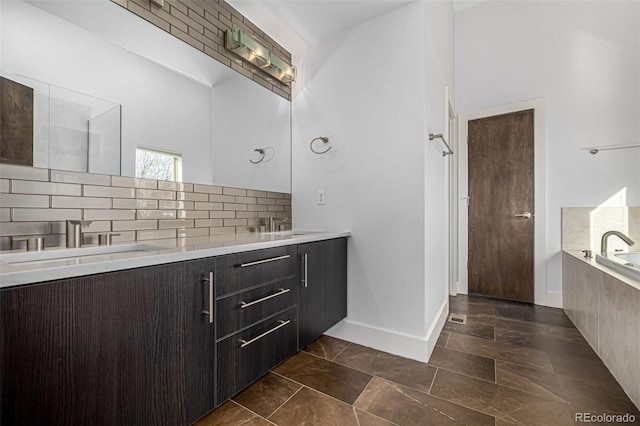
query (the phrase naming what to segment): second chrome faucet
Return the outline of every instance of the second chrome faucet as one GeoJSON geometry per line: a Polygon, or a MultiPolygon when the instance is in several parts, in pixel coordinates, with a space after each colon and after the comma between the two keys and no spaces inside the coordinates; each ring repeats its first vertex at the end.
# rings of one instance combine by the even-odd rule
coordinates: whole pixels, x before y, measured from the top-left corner
{"type": "Polygon", "coordinates": [[[81,247],[83,242],[82,237],[82,233],[81,228],[85,228],[89,226],[92,222],[87,220],[68,220],[66,223],[66,248],[77,248],[81,247]]]}
{"type": "Polygon", "coordinates": [[[624,241],[624,242],[630,246],[634,246],[634,241],[620,231],[613,230],[605,232],[602,236],[601,241],[601,255],[606,256],[608,250],[607,245],[609,236],[614,235],[618,237],[624,241]]]}

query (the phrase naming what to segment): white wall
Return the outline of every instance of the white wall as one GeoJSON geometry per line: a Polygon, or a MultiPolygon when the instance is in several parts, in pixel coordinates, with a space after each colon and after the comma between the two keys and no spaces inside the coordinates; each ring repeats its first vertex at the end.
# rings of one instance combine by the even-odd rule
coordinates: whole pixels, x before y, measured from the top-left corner
{"type": "Polygon", "coordinates": [[[2,67],[7,70],[56,85],[122,104],[122,142],[122,175],[134,175],[135,146],[139,144],[181,152],[185,166],[183,174],[184,181],[212,183],[211,164],[211,106],[210,89],[113,44],[102,38],[21,1],[2,2],[1,30],[3,43],[1,47],[2,67]]]}
{"type": "MultiPolygon", "coordinates": [[[[293,215],[295,228],[351,229],[352,233],[348,248],[348,318],[329,332],[335,336],[390,352],[426,361],[430,351],[430,338],[437,338],[438,328],[431,337],[428,332],[434,328],[440,309],[446,306],[443,257],[442,214],[444,181],[440,146],[425,142],[425,132],[434,119],[433,129],[441,129],[444,123],[444,89],[441,74],[453,74],[452,65],[436,48],[441,42],[449,55],[452,50],[452,36],[447,47],[440,31],[425,35],[425,12],[433,8],[417,2],[365,23],[320,44],[297,56],[300,77],[294,91],[293,112],[293,215]],[[329,136],[332,149],[325,155],[314,155],[309,148],[310,140],[320,136],[329,136]],[[317,189],[326,189],[326,205],[316,205],[317,189]],[[434,72],[434,79],[427,90],[424,74],[434,72]],[[428,67],[425,63],[427,59],[443,61],[428,67]]],[[[443,13],[449,21],[453,13],[444,13],[434,5],[432,13],[443,13]]]]}
{"type": "Polygon", "coordinates": [[[563,206],[640,205],[640,150],[603,152],[593,157],[584,147],[640,144],[640,3],[631,1],[613,2],[523,2],[490,2],[458,13],[456,17],[456,71],[457,107],[459,112],[468,112],[542,97],[546,100],[547,241],[546,246],[548,294],[561,293],[560,210],[563,206]]]}
{"type": "Polygon", "coordinates": [[[277,95],[242,75],[238,75],[214,86],[212,90],[213,146],[213,180],[215,184],[289,193],[291,189],[291,105],[289,101],[277,95]],[[258,148],[265,149],[265,158],[260,164],[252,164],[249,160],[258,161],[262,157],[253,150],[258,148]]]}

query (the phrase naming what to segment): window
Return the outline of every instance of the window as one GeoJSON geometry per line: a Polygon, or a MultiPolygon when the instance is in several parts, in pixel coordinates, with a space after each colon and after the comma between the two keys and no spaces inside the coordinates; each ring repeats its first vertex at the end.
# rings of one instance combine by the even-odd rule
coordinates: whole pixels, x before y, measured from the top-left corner
{"type": "Polygon", "coordinates": [[[151,179],[175,181],[182,181],[182,159],[180,154],[173,153],[149,148],[144,148],[138,147],[136,150],[136,169],[135,173],[136,177],[151,179]]]}

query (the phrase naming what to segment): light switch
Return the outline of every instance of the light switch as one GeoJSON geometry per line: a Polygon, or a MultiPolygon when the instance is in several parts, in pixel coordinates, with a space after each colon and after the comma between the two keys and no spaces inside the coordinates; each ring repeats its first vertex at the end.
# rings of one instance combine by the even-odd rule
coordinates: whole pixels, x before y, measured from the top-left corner
{"type": "Polygon", "coordinates": [[[318,190],[317,191],[317,204],[320,205],[325,205],[326,199],[325,195],[325,191],[324,189],[320,189],[318,190]]]}

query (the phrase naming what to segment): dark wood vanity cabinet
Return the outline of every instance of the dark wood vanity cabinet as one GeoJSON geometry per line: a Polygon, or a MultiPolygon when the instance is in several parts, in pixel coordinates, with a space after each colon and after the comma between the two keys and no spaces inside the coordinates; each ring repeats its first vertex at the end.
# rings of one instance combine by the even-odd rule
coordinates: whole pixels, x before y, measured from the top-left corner
{"type": "Polygon", "coordinates": [[[0,425],[138,425],[191,424],[260,377],[346,316],[346,237],[300,245],[292,245],[196,260],[8,288],[0,291],[0,425]]]}
{"type": "Polygon", "coordinates": [[[216,302],[217,322],[217,372],[218,376],[217,395],[218,404],[223,402],[263,375],[276,365],[297,351],[298,321],[297,307],[299,285],[297,273],[297,246],[288,246],[229,255],[219,257],[217,262],[216,277],[217,298],[216,302]]]}
{"type": "Polygon", "coordinates": [[[301,266],[300,273],[301,285],[299,299],[299,348],[302,349],[347,315],[347,238],[334,239],[298,245],[298,252],[301,266]]]}
{"type": "Polygon", "coordinates": [[[208,278],[214,267],[212,259],[206,259],[109,273],[7,289],[0,291],[0,344],[1,404],[0,424],[8,425],[65,424],[76,425],[189,424],[215,406],[215,333],[208,316],[202,313],[208,306],[208,278]]]}

